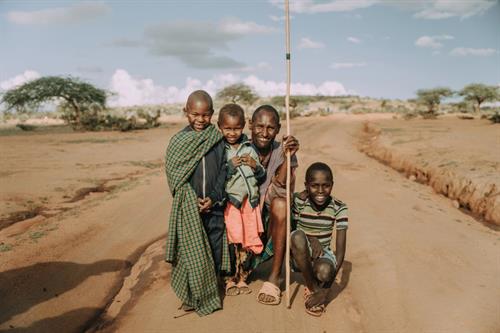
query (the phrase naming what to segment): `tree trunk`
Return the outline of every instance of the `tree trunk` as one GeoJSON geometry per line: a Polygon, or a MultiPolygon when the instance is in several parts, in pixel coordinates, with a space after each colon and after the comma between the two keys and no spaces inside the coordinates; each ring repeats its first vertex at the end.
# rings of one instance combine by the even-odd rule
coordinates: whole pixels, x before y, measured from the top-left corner
{"type": "Polygon", "coordinates": [[[74,108],[75,110],[75,122],[76,128],[79,128],[81,124],[81,115],[80,108],[78,104],[74,99],[71,99],[70,102],[74,108]]]}

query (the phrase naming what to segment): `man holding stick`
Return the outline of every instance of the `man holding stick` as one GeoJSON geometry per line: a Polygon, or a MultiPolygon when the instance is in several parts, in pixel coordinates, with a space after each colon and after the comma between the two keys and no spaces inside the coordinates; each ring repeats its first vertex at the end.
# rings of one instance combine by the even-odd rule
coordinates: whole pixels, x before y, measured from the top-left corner
{"type": "Polygon", "coordinates": [[[266,179],[260,186],[261,203],[264,228],[263,243],[267,245],[261,255],[253,257],[252,264],[252,269],[273,256],[271,272],[268,279],[258,293],[258,302],[272,306],[279,304],[281,299],[280,280],[280,274],[286,248],[287,231],[286,220],[286,181],[287,171],[286,152],[289,151],[291,155],[291,187],[293,192],[295,173],[298,164],[295,154],[299,148],[299,142],[292,136],[284,136],[282,143],[275,141],[281,127],[279,114],[275,108],[269,105],[262,105],[254,111],[250,125],[252,136],[252,143],[259,156],[260,161],[266,170],[266,179]]]}

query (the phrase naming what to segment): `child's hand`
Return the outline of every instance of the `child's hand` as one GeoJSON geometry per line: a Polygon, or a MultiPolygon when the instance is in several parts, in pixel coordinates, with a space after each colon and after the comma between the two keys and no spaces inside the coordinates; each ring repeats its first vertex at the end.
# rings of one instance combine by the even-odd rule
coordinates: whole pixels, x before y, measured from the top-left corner
{"type": "Polygon", "coordinates": [[[253,170],[255,171],[257,164],[255,160],[249,154],[245,154],[241,156],[241,160],[243,164],[249,166],[253,170]]]}
{"type": "Polygon", "coordinates": [[[212,209],[213,204],[212,200],[208,197],[204,198],[205,199],[198,198],[198,205],[200,213],[206,213],[210,212],[211,207],[212,209]]]}
{"type": "Polygon", "coordinates": [[[235,156],[230,160],[232,164],[234,167],[234,168],[238,167],[242,165],[242,160],[239,156],[235,156]]]}
{"type": "Polygon", "coordinates": [[[313,260],[316,259],[322,255],[323,255],[323,248],[321,244],[317,238],[315,237],[308,237],[309,241],[311,246],[312,254],[311,256],[313,260]]]}

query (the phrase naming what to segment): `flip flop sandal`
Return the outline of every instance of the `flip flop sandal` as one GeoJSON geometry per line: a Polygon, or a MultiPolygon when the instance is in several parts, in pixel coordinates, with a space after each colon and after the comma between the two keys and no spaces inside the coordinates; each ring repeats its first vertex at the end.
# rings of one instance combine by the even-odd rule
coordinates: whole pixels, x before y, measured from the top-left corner
{"type": "Polygon", "coordinates": [[[239,289],[234,281],[229,281],[226,283],[225,290],[225,295],[228,296],[236,296],[240,294],[240,290],[239,289]]]}
{"type": "Polygon", "coordinates": [[[241,281],[236,284],[236,287],[238,287],[240,295],[241,294],[250,294],[252,291],[249,287],[246,282],[242,281],[241,281]]]}
{"type": "MultiPolygon", "coordinates": [[[[326,308],[325,304],[321,304],[308,308],[305,304],[305,312],[312,316],[319,317],[325,312],[326,312],[326,308]]],[[[306,303],[307,299],[311,296],[312,292],[306,287],[305,286],[304,293],[304,303],[306,303]]]]}
{"type": "Polygon", "coordinates": [[[322,305],[317,305],[310,308],[305,308],[306,313],[307,313],[312,316],[319,317],[325,312],[326,312],[326,308],[324,304],[320,304],[322,305]]]}
{"type": "Polygon", "coordinates": [[[281,290],[275,285],[267,281],[263,283],[263,285],[258,294],[257,298],[258,302],[267,305],[276,305],[280,304],[281,298],[281,290]],[[261,295],[268,296],[275,298],[271,301],[269,301],[261,300],[261,295]]]}

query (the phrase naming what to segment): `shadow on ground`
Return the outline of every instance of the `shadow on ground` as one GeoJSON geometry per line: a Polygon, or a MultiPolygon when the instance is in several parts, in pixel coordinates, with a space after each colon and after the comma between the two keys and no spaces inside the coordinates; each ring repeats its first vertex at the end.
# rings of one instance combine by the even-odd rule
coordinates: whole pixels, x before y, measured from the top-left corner
{"type": "MultiPolygon", "coordinates": [[[[50,299],[55,298],[74,288],[91,276],[99,275],[103,273],[120,271],[130,267],[131,263],[128,261],[111,259],[98,261],[90,264],[81,264],[70,262],[54,262],[38,263],[33,265],[7,271],[0,273],[0,324],[7,321],[18,314],[24,313],[31,308],[50,299]]],[[[69,315],[74,316],[73,312],[68,312],[69,315]]],[[[82,309],[86,311],[89,309],[82,309]]]]}
{"type": "Polygon", "coordinates": [[[45,318],[35,322],[29,326],[25,327],[14,327],[11,324],[7,330],[0,330],[0,332],[19,333],[48,332],[82,332],[85,328],[85,322],[79,327],[74,327],[75,323],[82,322],[82,318],[89,318],[97,316],[100,313],[101,309],[97,308],[82,308],[74,310],[62,314],[62,315],[54,317],[45,318]]]}

